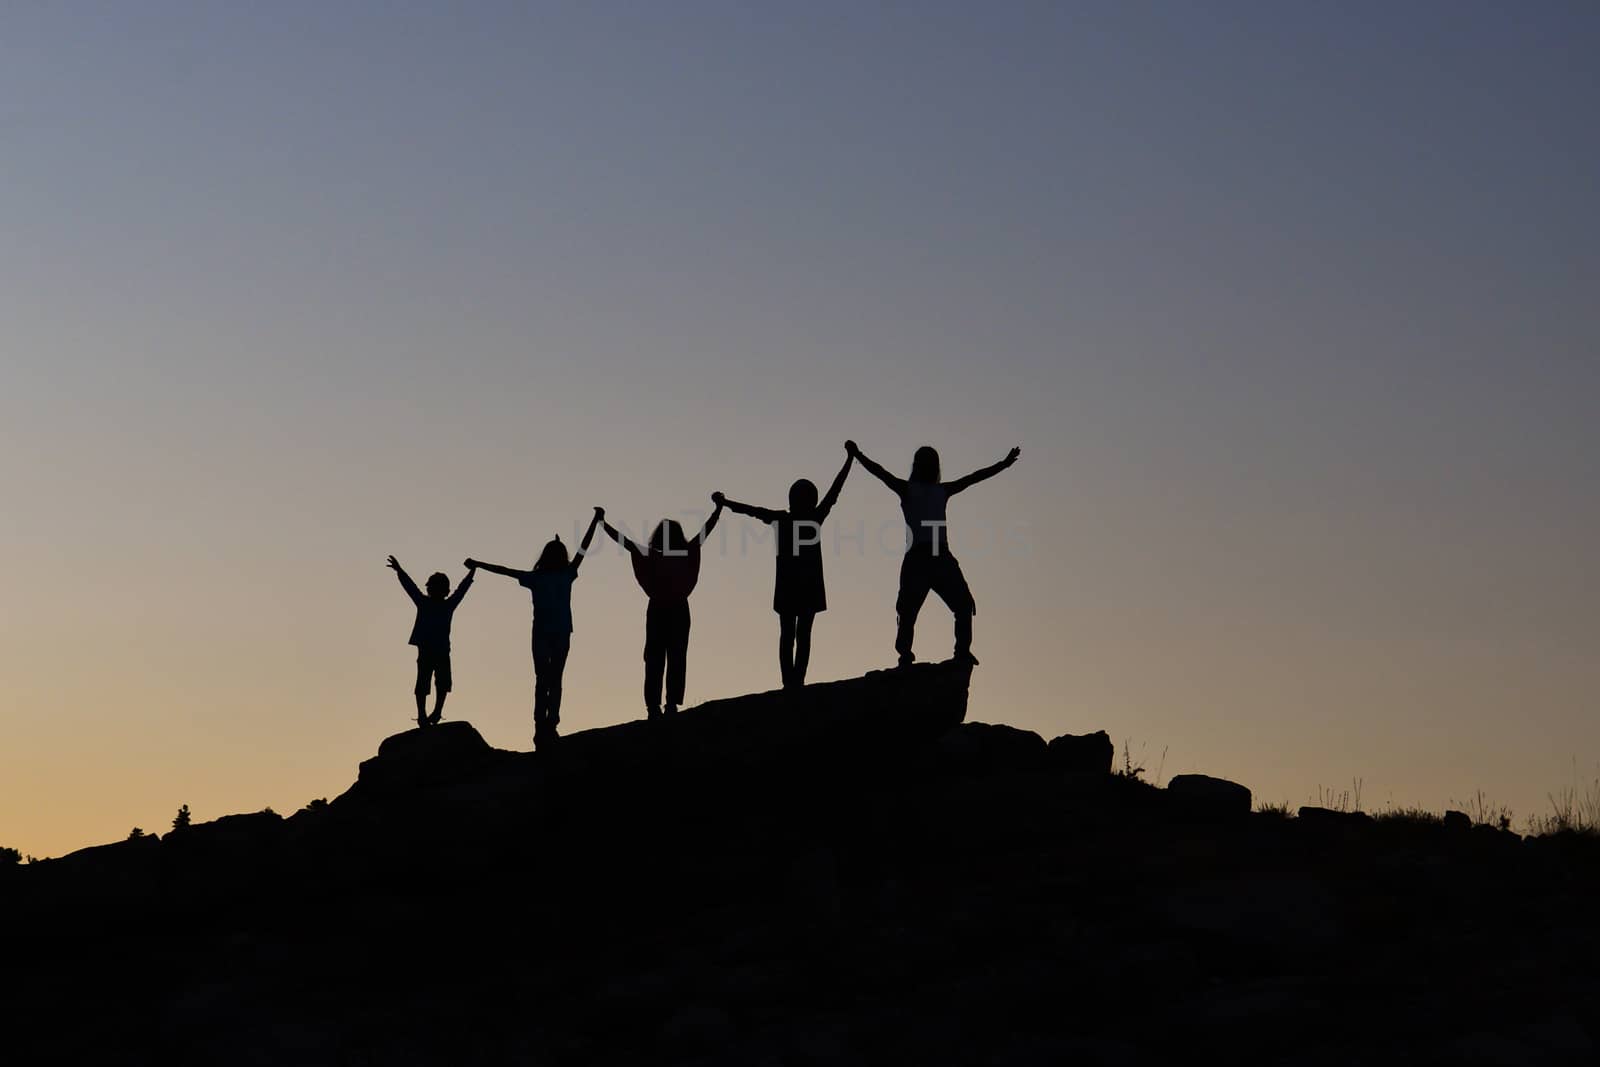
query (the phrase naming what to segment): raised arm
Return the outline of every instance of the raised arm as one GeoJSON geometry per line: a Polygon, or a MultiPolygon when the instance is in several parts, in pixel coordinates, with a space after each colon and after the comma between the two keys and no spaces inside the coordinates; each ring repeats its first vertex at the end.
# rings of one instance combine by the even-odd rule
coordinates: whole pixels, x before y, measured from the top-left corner
{"type": "Polygon", "coordinates": [[[716,525],[722,513],[725,503],[725,498],[722,498],[720,493],[713,493],[714,509],[704,526],[696,538],[698,542],[703,544],[716,525]]]}
{"type": "Polygon", "coordinates": [[[818,507],[817,517],[819,522],[825,520],[838,498],[855,458],[855,454],[847,454],[847,458],[823,498],[818,507]]]}
{"type": "Polygon", "coordinates": [[[712,493],[712,498],[715,503],[725,507],[734,513],[753,517],[764,523],[773,523],[781,520],[783,512],[746,504],[727,498],[720,492],[712,493]]]}
{"type": "Polygon", "coordinates": [[[398,562],[395,556],[391,555],[387,557],[387,566],[396,572],[397,577],[404,590],[413,601],[420,604],[424,598],[420,590],[398,562]]]}
{"type": "Polygon", "coordinates": [[[591,521],[582,539],[577,552],[570,565],[572,571],[577,571],[584,560],[591,544],[598,525],[603,521],[604,509],[598,506],[594,508],[591,521]]]}
{"type": "Polygon", "coordinates": [[[468,561],[468,572],[466,576],[447,600],[453,609],[462,601],[473,583],[476,572],[475,561],[468,561]]]}
{"type": "Polygon", "coordinates": [[[861,451],[852,439],[846,442],[846,449],[852,457],[859,460],[865,469],[876,477],[897,494],[903,494],[906,486],[906,482],[892,474],[861,451]]]}
{"type": "Polygon", "coordinates": [[[1020,448],[1013,448],[1002,461],[978,470],[951,482],[944,483],[943,487],[947,493],[952,495],[991,477],[1012,466],[1020,458],[1020,448]]]}
{"type": "Polygon", "coordinates": [[[476,560],[468,558],[463,564],[470,569],[480,569],[490,573],[502,575],[519,581],[525,578],[530,572],[476,560]]]}
{"type": "Polygon", "coordinates": [[[610,537],[630,553],[637,556],[647,555],[646,550],[631,539],[622,534],[601,517],[601,527],[606,533],[610,537]]]}

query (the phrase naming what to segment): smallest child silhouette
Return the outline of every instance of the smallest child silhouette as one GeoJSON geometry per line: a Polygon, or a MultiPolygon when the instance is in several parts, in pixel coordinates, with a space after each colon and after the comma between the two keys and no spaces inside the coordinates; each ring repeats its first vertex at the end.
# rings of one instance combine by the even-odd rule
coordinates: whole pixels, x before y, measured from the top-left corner
{"type": "Polygon", "coordinates": [[[475,575],[475,568],[469,565],[468,573],[452,595],[448,575],[434,572],[427,580],[427,595],[422,593],[394,556],[387,557],[387,566],[395,571],[401,585],[416,606],[416,618],[408,642],[417,648],[417,675],[414,689],[418,728],[439,723],[446,698],[452,687],[450,656],[450,629],[454,612],[471,586],[475,575]],[[424,713],[431,680],[434,684],[436,695],[434,711],[429,715],[424,713]]]}

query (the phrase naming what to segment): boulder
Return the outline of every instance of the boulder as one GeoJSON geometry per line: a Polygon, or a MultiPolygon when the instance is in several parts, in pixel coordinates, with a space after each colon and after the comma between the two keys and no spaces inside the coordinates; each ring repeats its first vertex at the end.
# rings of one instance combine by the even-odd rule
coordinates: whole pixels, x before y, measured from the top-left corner
{"type": "Polygon", "coordinates": [[[731,771],[767,775],[781,772],[815,775],[820,765],[836,772],[846,767],[879,773],[883,760],[916,751],[963,722],[966,712],[972,665],[950,661],[871,672],[861,677],[709,701],[658,723],[634,721],[568,735],[538,754],[541,761],[548,755],[572,777],[604,776],[628,779],[669,759],[678,777],[731,771]]]}
{"type": "Polygon", "coordinates": [[[1315,806],[1301,806],[1297,814],[1300,825],[1319,828],[1335,828],[1348,829],[1361,828],[1372,825],[1373,820],[1367,813],[1356,811],[1342,811],[1315,806]]]}
{"type": "Polygon", "coordinates": [[[1204,818],[1245,817],[1251,812],[1252,794],[1247,787],[1231,781],[1200,774],[1186,774],[1173,777],[1166,787],[1167,793],[1180,802],[1182,811],[1188,815],[1204,818]]]}
{"type": "Polygon", "coordinates": [[[1042,737],[1032,732],[1001,724],[965,723],[941,736],[936,745],[936,763],[941,769],[976,775],[1040,770],[1046,765],[1048,749],[1042,737]]]}
{"type": "Polygon", "coordinates": [[[476,775],[495,759],[496,753],[467,721],[451,721],[428,727],[413,729],[387,738],[380,745],[378,755],[360,764],[358,781],[364,787],[385,789],[414,788],[452,784],[476,775]]]}
{"type": "Polygon", "coordinates": [[[1457,810],[1447,810],[1443,816],[1443,825],[1445,829],[1453,831],[1461,831],[1470,830],[1473,824],[1470,816],[1465,812],[1457,810]]]}
{"type": "Polygon", "coordinates": [[[1061,773],[1107,775],[1111,773],[1114,756],[1114,746],[1108,734],[1102,730],[1091,734],[1077,735],[1066,734],[1053,739],[1048,744],[1047,750],[1050,768],[1061,773]]]}

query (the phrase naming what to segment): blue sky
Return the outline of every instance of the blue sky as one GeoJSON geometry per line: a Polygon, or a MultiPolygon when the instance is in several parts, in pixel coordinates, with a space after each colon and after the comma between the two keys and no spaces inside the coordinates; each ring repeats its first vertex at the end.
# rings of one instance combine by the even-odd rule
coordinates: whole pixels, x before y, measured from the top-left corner
{"type": "MultiPolygon", "coordinates": [[[[1362,775],[1372,795],[1435,806],[1482,787],[1524,811],[1599,761],[1596,456],[1600,145],[1593,131],[1600,13],[1592,4],[150,4],[13,5],[0,15],[0,471],[15,507],[0,542],[18,566],[3,635],[12,685],[0,837],[40,852],[124,833],[131,811],[190,803],[198,817],[332,792],[407,709],[404,603],[380,565],[388,551],[427,571],[473,555],[514,564],[599,502],[638,521],[703,503],[710,490],[776,503],[793,477],[828,478],[849,436],[893,468],[932,442],[955,472],[1024,447],[1023,464],[960,501],[955,529],[1026,528],[1028,557],[972,559],[982,671],[972,715],[1054,733],[1093,729],[1171,752],[1168,769],[1230,774],[1281,800],[1362,775]]],[[[711,566],[697,600],[691,700],[771,684],[770,560],[711,566]]],[[[462,614],[459,706],[497,745],[527,745],[526,603],[487,584],[462,614]]],[[[568,682],[578,726],[635,715],[641,598],[616,566],[586,573],[568,682]]],[[[854,674],[889,660],[894,561],[850,556],[829,563],[834,610],[818,624],[817,676],[854,674]]],[[[875,525],[896,515],[887,493],[857,478],[837,514],[875,525]]],[[[947,638],[947,618],[929,614],[928,655],[947,638]]]]}

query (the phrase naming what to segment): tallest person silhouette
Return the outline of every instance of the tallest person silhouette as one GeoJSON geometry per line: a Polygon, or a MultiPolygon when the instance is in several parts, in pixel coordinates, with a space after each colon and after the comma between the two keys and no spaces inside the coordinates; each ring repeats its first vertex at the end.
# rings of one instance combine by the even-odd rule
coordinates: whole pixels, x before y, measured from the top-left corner
{"type": "Polygon", "coordinates": [[[975,603],[957,559],[950,553],[945,534],[947,498],[1010,467],[1020,458],[1021,448],[1013,448],[1003,460],[950,482],[940,482],[940,459],[936,450],[926,445],[916,450],[909,478],[901,480],[864,454],[853,440],[846,442],[846,449],[862,466],[897,494],[908,531],[908,545],[901,567],[899,592],[896,600],[897,630],[895,645],[902,667],[914,661],[913,638],[916,619],[929,591],[936,592],[955,615],[955,659],[974,664],[978,662],[971,652],[972,625],[975,603]]]}

